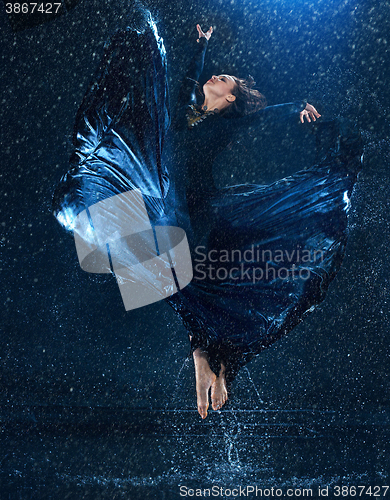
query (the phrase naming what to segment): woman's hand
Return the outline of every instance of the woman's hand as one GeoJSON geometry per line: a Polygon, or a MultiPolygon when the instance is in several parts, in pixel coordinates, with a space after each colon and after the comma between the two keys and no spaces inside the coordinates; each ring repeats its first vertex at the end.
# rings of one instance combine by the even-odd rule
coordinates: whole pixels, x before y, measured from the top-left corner
{"type": "Polygon", "coordinates": [[[208,41],[209,40],[213,31],[212,25],[206,33],[203,32],[199,24],[197,24],[196,27],[198,31],[199,37],[197,41],[199,42],[199,40],[201,37],[205,37],[208,41]]]}
{"type": "Polygon", "coordinates": [[[305,116],[308,122],[314,121],[321,116],[314,107],[308,103],[307,103],[305,108],[304,110],[300,112],[300,119],[301,123],[304,123],[305,116]]]}

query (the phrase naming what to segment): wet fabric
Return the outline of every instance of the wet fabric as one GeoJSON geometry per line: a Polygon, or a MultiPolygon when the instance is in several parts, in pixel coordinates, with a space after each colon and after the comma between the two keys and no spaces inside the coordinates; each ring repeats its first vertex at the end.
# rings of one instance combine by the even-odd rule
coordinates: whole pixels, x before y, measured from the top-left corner
{"type": "MultiPolygon", "coordinates": [[[[240,131],[250,128],[260,133],[270,120],[297,120],[306,102],[290,103],[266,108],[241,118],[224,117],[222,113],[212,113],[195,124],[187,119],[189,106],[196,106],[195,87],[201,73],[208,41],[204,38],[195,43],[192,60],[183,78],[178,100],[171,118],[167,80],[165,49],[154,25],[151,21],[144,31],[118,30],[110,42],[77,114],[73,140],[75,149],[70,161],[71,169],[61,180],[53,198],[54,214],[62,225],[72,232],[76,215],[97,202],[133,189],[139,189],[143,196],[152,226],[176,226],[185,230],[188,239],[194,271],[192,282],[165,300],[182,319],[191,338],[191,349],[201,348],[208,353],[212,370],[218,375],[221,362],[225,362],[227,381],[231,382],[241,367],[297,325],[322,301],[343,260],[348,234],[348,213],[352,191],[361,167],[360,141],[347,135],[338,121],[317,126],[319,138],[324,130],[333,138],[333,149],[323,152],[317,165],[268,185],[246,184],[217,189],[212,174],[212,163],[240,131]]],[[[127,247],[123,252],[123,263],[132,256],[127,247]]],[[[152,278],[145,277],[153,288],[152,278]]]]}

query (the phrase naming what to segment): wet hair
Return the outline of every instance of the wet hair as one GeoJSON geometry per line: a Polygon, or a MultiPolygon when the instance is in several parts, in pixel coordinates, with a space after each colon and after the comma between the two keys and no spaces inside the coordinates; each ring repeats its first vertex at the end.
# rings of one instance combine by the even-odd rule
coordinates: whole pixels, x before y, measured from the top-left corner
{"type": "Polygon", "coordinates": [[[255,84],[253,77],[249,75],[247,79],[242,79],[232,76],[236,84],[232,92],[232,93],[236,98],[234,102],[229,106],[223,110],[224,117],[243,116],[254,112],[260,109],[265,108],[267,104],[265,96],[257,90],[252,88],[255,84]]]}
{"type": "MultiPolygon", "coordinates": [[[[250,74],[247,79],[243,79],[232,76],[236,84],[232,92],[232,93],[236,98],[230,105],[221,111],[221,115],[225,118],[234,118],[244,116],[252,113],[267,106],[266,97],[257,90],[252,88],[256,84],[253,78],[250,74]]],[[[200,87],[198,85],[198,89],[203,99],[205,95],[200,91],[200,87]]]]}

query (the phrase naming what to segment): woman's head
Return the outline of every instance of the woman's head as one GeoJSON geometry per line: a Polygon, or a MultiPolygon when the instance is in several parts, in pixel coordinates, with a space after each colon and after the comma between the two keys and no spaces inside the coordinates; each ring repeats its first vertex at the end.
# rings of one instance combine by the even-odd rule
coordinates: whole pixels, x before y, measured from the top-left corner
{"type": "Polygon", "coordinates": [[[236,98],[226,111],[227,114],[243,116],[252,113],[267,106],[266,98],[258,90],[251,88],[256,84],[252,76],[250,76],[246,79],[241,79],[233,76],[236,85],[233,90],[233,94],[236,98]]]}
{"type": "Polygon", "coordinates": [[[227,74],[223,74],[218,76],[213,75],[212,77],[203,87],[204,94],[206,98],[212,97],[215,99],[223,98],[226,105],[221,111],[224,117],[235,117],[242,116],[249,114],[265,107],[266,105],[266,99],[259,91],[252,88],[255,84],[254,78],[250,76],[246,79],[241,79],[227,74]]]}
{"type": "Polygon", "coordinates": [[[204,84],[203,89],[204,94],[206,99],[215,102],[219,103],[221,108],[233,102],[236,98],[233,92],[235,88],[236,84],[234,77],[227,75],[223,74],[218,76],[214,75],[204,84]]]}

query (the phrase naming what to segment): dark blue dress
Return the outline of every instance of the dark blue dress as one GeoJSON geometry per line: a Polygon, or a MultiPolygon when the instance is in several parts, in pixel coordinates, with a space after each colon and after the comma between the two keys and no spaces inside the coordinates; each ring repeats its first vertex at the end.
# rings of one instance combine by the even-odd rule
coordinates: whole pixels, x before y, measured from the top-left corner
{"type": "Polygon", "coordinates": [[[192,351],[198,347],[208,352],[211,368],[218,375],[221,361],[226,364],[228,382],[232,381],[240,368],[298,324],[322,301],[343,260],[348,234],[348,212],[352,190],[361,166],[361,150],[359,141],[343,138],[337,125],[331,124],[338,142],[315,166],[268,185],[240,185],[217,189],[212,176],[212,165],[217,155],[226,148],[238,130],[259,125],[259,131],[268,121],[288,116],[297,117],[306,104],[301,102],[269,107],[240,118],[227,118],[221,113],[210,114],[192,127],[189,120],[195,104],[195,83],[202,71],[207,42],[204,37],[196,43],[190,67],[182,83],[173,119],[171,121],[167,83],[165,49],[154,25],[150,24],[141,34],[131,29],[117,31],[106,48],[104,56],[77,114],[73,139],[75,150],[70,160],[71,169],[61,180],[54,195],[54,215],[70,231],[73,219],[83,210],[100,201],[136,188],[142,193],[151,223],[156,226],[176,226],[185,230],[188,239],[193,267],[193,280],[166,300],[183,321],[191,337],[192,351]]]}

